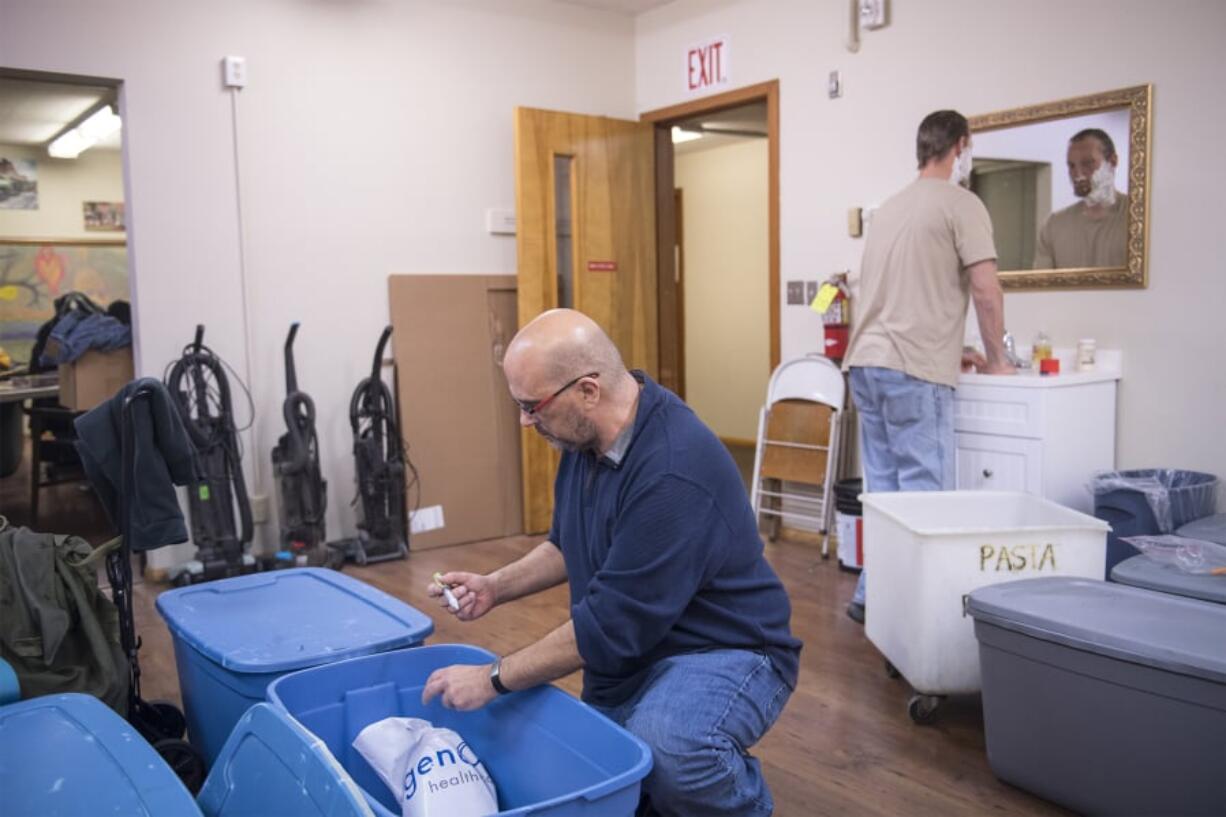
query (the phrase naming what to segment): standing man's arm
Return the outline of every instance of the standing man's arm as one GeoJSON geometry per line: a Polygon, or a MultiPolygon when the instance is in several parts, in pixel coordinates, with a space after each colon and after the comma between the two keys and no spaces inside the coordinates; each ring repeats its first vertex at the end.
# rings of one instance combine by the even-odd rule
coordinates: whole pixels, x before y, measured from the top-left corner
{"type": "Polygon", "coordinates": [[[1016,370],[1006,356],[1003,339],[1004,331],[1004,316],[1003,293],[997,274],[997,264],[995,259],[987,259],[973,264],[967,268],[972,296],[985,349],[987,363],[982,372],[988,374],[1013,374],[1016,370]]]}

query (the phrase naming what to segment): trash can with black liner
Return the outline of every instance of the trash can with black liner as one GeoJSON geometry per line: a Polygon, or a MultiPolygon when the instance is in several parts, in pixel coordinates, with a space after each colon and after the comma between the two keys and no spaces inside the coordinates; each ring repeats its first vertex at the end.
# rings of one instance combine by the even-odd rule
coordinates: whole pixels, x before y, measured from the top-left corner
{"type": "Polygon", "coordinates": [[[1108,522],[1113,529],[1109,535],[1104,578],[1108,577],[1116,564],[1138,554],[1137,550],[1120,539],[1132,536],[1171,533],[1184,524],[1215,513],[1218,479],[1216,475],[1188,470],[1155,468],[1104,472],[1095,475],[1090,486],[1094,496],[1094,515],[1108,522]]]}

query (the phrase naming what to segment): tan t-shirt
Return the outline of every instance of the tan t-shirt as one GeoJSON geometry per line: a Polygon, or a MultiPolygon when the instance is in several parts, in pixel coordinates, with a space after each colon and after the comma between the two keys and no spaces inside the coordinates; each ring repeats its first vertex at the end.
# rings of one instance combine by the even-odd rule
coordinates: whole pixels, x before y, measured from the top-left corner
{"type": "Polygon", "coordinates": [[[1103,267],[1122,267],[1126,264],[1128,199],[1126,195],[1117,192],[1116,200],[1103,218],[1093,219],[1086,214],[1085,202],[1081,201],[1050,215],[1041,229],[1033,266],[1037,269],[1103,267]]]}
{"type": "Polygon", "coordinates": [[[871,222],[859,275],[852,278],[852,331],[844,368],[857,366],[891,368],[933,383],[956,386],[959,373],[969,295],[969,280],[964,268],[996,256],[990,216],[979,198],[967,190],[943,180],[919,178],[882,205],[871,222]]]}

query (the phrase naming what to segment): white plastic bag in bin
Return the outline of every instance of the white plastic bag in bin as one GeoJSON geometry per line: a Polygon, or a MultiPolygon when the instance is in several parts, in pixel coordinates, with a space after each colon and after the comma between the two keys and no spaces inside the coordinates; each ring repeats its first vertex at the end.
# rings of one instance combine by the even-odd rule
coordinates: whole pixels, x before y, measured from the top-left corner
{"type": "Polygon", "coordinates": [[[435,727],[427,719],[391,717],[369,725],[359,733],[353,744],[390,789],[401,805],[401,817],[484,817],[498,812],[496,788],[484,765],[469,745],[453,730],[435,727]]]}

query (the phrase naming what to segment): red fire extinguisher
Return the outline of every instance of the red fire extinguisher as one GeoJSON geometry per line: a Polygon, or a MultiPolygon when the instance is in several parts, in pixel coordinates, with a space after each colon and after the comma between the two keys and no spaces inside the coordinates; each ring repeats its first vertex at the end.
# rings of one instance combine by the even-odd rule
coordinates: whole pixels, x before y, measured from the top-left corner
{"type": "Polygon", "coordinates": [[[849,290],[847,284],[847,273],[839,273],[830,278],[822,287],[833,287],[836,291],[826,310],[822,313],[824,336],[823,354],[835,362],[841,362],[846,353],[849,340],[851,316],[849,290]]]}

